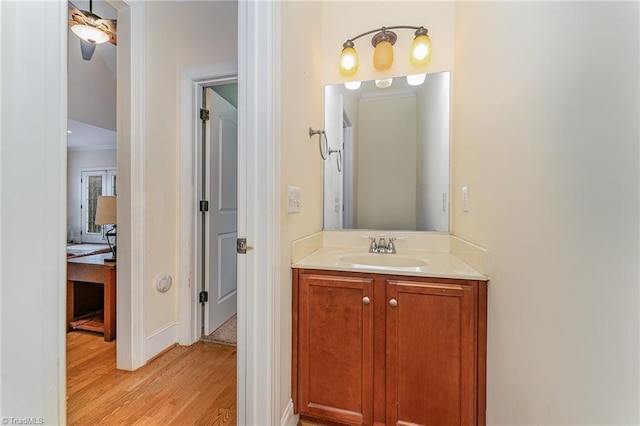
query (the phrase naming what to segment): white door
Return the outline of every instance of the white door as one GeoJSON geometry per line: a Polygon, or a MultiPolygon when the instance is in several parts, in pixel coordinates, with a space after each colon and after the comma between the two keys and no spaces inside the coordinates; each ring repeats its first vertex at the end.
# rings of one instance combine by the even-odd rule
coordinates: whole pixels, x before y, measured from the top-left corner
{"type": "Polygon", "coordinates": [[[237,109],[209,87],[205,90],[210,115],[206,159],[207,190],[209,203],[209,212],[205,227],[205,236],[208,240],[206,246],[205,288],[210,298],[205,305],[205,334],[209,334],[235,314],[237,309],[236,241],[237,237],[237,109]]]}
{"type": "Polygon", "coordinates": [[[103,230],[103,226],[95,224],[95,217],[98,197],[104,195],[116,195],[116,172],[115,167],[101,170],[87,170],[81,171],[81,186],[82,190],[81,199],[81,241],[88,243],[106,243],[103,230]]]}

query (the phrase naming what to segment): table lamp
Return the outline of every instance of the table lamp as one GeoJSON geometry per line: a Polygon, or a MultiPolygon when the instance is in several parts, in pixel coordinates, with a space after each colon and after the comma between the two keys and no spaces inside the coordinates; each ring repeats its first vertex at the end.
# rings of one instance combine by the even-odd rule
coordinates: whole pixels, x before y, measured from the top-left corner
{"type": "Polygon", "coordinates": [[[112,228],[105,233],[105,237],[112,253],[112,258],[104,258],[105,262],[116,262],[116,223],[117,201],[117,196],[99,196],[97,200],[97,204],[95,220],[95,224],[100,225],[113,225],[112,228]],[[113,246],[110,241],[110,237],[114,237],[113,246]]]}

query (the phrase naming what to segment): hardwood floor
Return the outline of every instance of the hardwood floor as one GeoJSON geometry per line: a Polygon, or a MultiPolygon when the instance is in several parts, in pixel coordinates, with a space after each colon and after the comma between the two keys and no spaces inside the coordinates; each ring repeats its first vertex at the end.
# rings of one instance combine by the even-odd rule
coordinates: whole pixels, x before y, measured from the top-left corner
{"type": "Polygon", "coordinates": [[[103,336],[79,331],[67,333],[67,425],[236,425],[236,347],[199,342],[189,347],[176,346],[135,372],[120,371],[115,369],[116,341],[104,342],[103,336]]]}

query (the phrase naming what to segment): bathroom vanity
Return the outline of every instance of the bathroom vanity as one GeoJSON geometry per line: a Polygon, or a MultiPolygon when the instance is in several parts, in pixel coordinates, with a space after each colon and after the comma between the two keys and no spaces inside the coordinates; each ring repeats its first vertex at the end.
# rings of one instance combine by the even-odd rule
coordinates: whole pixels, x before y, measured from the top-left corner
{"type": "MultiPolygon", "coordinates": [[[[344,245],[322,246],[293,262],[293,316],[292,395],[296,413],[307,418],[344,424],[416,424],[485,425],[485,385],[486,349],[487,277],[450,252],[451,246],[445,243],[423,249],[406,249],[399,244],[398,254],[370,254],[365,247],[350,247],[347,241],[344,245]]],[[[321,232],[324,243],[336,236],[321,232]]],[[[409,246],[425,246],[419,242],[410,242],[409,246]]],[[[305,253],[313,247],[306,241],[305,253]]],[[[447,234],[441,240],[451,239],[447,234]]]]}

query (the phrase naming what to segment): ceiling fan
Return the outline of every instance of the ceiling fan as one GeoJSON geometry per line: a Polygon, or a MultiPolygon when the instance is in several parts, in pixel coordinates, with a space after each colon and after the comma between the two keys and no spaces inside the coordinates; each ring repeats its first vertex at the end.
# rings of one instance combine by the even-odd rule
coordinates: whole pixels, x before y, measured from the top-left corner
{"type": "Polygon", "coordinates": [[[81,10],[69,1],[68,5],[69,17],[69,25],[73,33],[80,38],[81,53],[84,60],[90,60],[94,53],[97,44],[109,42],[117,46],[117,36],[116,34],[117,28],[115,19],[103,19],[92,12],[92,0],[90,0],[89,7],[90,11],[81,10]]]}

